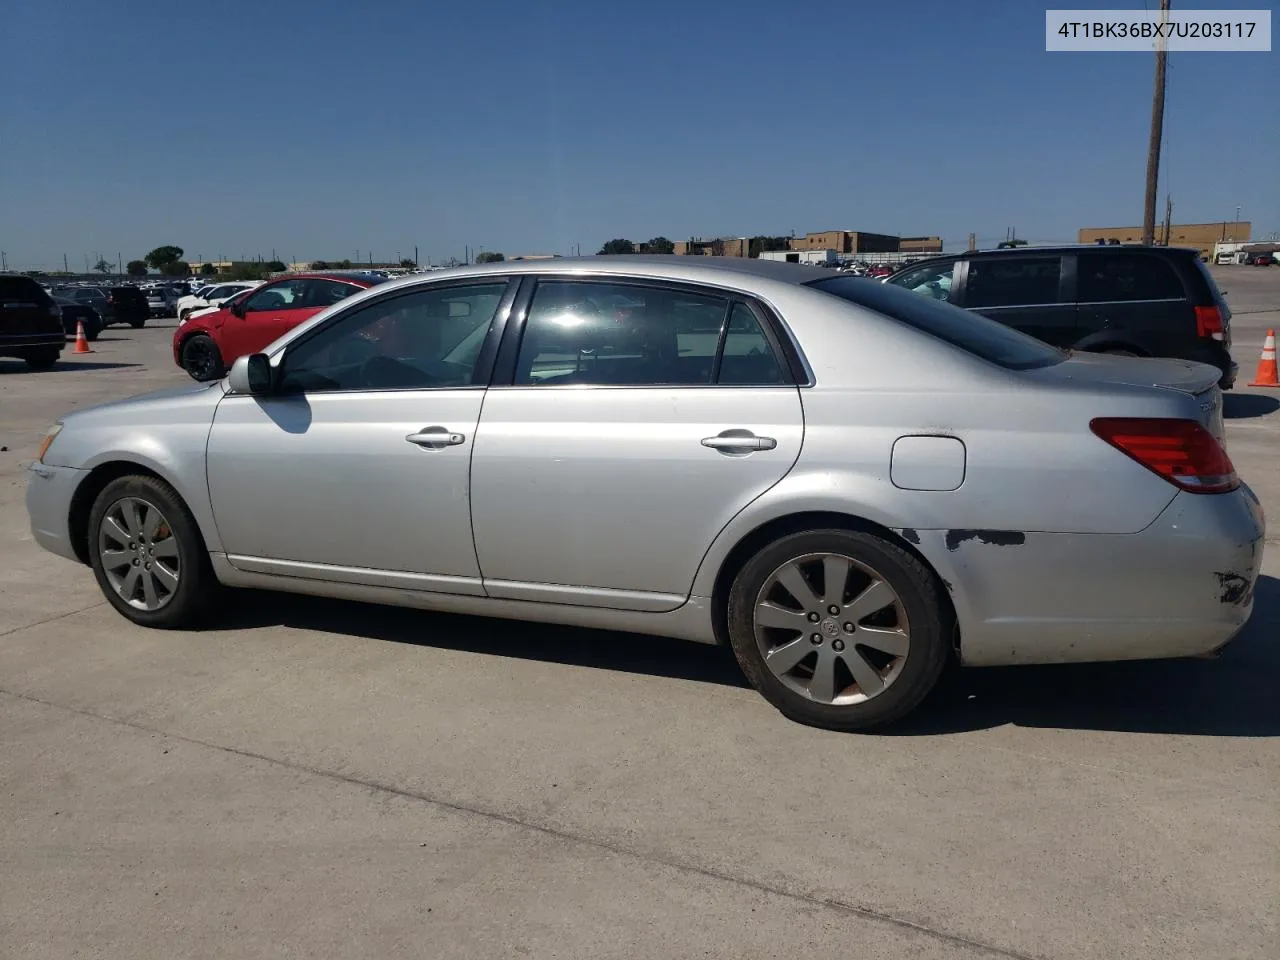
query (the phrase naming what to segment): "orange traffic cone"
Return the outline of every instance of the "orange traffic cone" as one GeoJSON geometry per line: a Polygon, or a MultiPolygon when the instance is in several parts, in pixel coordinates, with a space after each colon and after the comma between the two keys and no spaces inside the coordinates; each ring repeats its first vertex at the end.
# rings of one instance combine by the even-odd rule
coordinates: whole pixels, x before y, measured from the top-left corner
{"type": "Polygon", "coordinates": [[[1248,386],[1280,388],[1280,376],[1278,376],[1275,334],[1274,329],[1268,329],[1265,339],[1255,379],[1248,386]]]}
{"type": "Polygon", "coordinates": [[[83,320],[77,322],[77,331],[74,352],[76,354],[87,354],[93,352],[89,347],[86,335],[83,320]]]}

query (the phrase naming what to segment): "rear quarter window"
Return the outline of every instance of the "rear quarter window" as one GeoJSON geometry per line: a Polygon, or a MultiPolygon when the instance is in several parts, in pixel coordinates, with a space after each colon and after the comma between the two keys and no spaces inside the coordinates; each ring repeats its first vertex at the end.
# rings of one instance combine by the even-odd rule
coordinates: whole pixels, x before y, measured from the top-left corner
{"type": "Polygon", "coordinates": [[[856,277],[838,277],[811,282],[808,286],[884,315],[939,339],[984,360],[1010,370],[1029,370],[1055,365],[1065,359],[1065,352],[986,317],[934,299],[921,296],[890,284],[856,277]]]}
{"type": "Polygon", "coordinates": [[[1118,252],[1101,254],[1081,254],[1077,261],[1077,279],[1078,301],[1084,303],[1116,302],[1179,299],[1185,298],[1186,292],[1173,265],[1163,257],[1118,252]]]}

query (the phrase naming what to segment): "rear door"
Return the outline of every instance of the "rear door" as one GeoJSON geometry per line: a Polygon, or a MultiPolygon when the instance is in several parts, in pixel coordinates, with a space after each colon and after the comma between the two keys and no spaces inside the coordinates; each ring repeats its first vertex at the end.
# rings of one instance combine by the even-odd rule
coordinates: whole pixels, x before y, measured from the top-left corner
{"type": "Polygon", "coordinates": [[[1082,250],[1075,255],[1078,309],[1081,325],[1081,349],[1110,346],[1135,348],[1139,352],[1157,356],[1183,356],[1196,337],[1195,311],[1183,283],[1173,265],[1163,256],[1128,250],[1103,250],[1082,250]]]}
{"type": "Polygon", "coordinates": [[[966,261],[961,289],[961,305],[1058,347],[1072,347],[1079,337],[1075,306],[1066,293],[1061,254],[976,257],[966,261]]]}
{"type": "Polygon", "coordinates": [[[528,281],[500,356],[499,371],[486,397],[472,460],[472,509],[477,553],[487,593],[495,597],[641,610],[675,609],[687,598],[696,569],[715,536],[733,516],[783,478],[796,461],[804,432],[799,390],[779,348],[771,317],[761,306],[715,289],[629,280],[546,278],[528,281]]]}

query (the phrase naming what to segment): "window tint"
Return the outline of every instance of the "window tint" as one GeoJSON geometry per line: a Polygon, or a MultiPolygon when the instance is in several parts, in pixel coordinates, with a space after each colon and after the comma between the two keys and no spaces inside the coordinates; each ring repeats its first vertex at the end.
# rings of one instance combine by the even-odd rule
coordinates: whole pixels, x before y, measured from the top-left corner
{"type": "Polygon", "coordinates": [[[987,307],[1053,304],[1059,301],[1060,256],[1039,258],[1016,258],[996,257],[970,260],[965,297],[965,307],[987,307]]]}
{"type": "Polygon", "coordinates": [[[782,384],[787,382],[777,357],[756,316],[745,303],[735,303],[725,335],[723,352],[717,383],[724,385],[747,385],[782,384]]]}
{"type": "Polygon", "coordinates": [[[518,359],[515,383],[520,384],[665,385],[711,384],[720,331],[728,306],[727,299],[652,287],[569,281],[540,281],[528,314],[518,359]]]}
{"type": "Polygon", "coordinates": [[[910,291],[936,300],[947,301],[951,292],[955,262],[947,262],[942,264],[926,265],[906,270],[887,281],[910,291]]]}
{"type": "Polygon", "coordinates": [[[472,385],[482,345],[507,286],[506,281],[417,291],[354,309],[284,354],[281,388],[288,392],[308,391],[448,388],[472,385]]]}
{"type": "Polygon", "coordinates": [[[1077,259],[1079,302],[1096,302],[1147,300],[1181,298],[1185,296],[1180,280],[1171,266],[1163,258],[1130,253],[1082,254],[1077,259]]]}
{"type": "Polygon", "coordinates": [[[329,306],[365,289],[351,284],[336,281],[321,279],[305,280],[306,295],[304,306],[321,308],[329,306]]]}
{"type": "Polygon", "coordinates": [[[994,320],[949,304],[914,295],[893,285],[854,277],[838,277],[810,283],[814,288],[883,314],[988,361],[1009,369],[1020,370],[1049,366],[1060,362],[1066,357],[1063,352],[994,320]]]}
{"type": "Polygon", "coordinates": [[[249,312],[300,308],[305,292],[304,287],[305,281],[299,279],[273,284],[261,289],[245,302],[245,310],[249,312]]]}

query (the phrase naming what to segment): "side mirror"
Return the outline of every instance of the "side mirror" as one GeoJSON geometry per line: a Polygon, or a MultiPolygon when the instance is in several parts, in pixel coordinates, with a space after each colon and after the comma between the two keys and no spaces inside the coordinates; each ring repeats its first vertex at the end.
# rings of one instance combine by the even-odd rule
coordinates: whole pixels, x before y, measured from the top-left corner
{"type": "Polygon", "coordinates": [[[237,358],[234,362],[228,376],[228,383],[232,392],[237,394],[266,395],[271,393],[273,384],[273,371],[266,353],[257,353],[237,358]]]}
{"type": "Polygon", "coordinates": [[[234,315],[243,319],[245,312],[243,299],[239,299],[237,300],[233,300],[228,306],[229,311],[234,315]]]}

